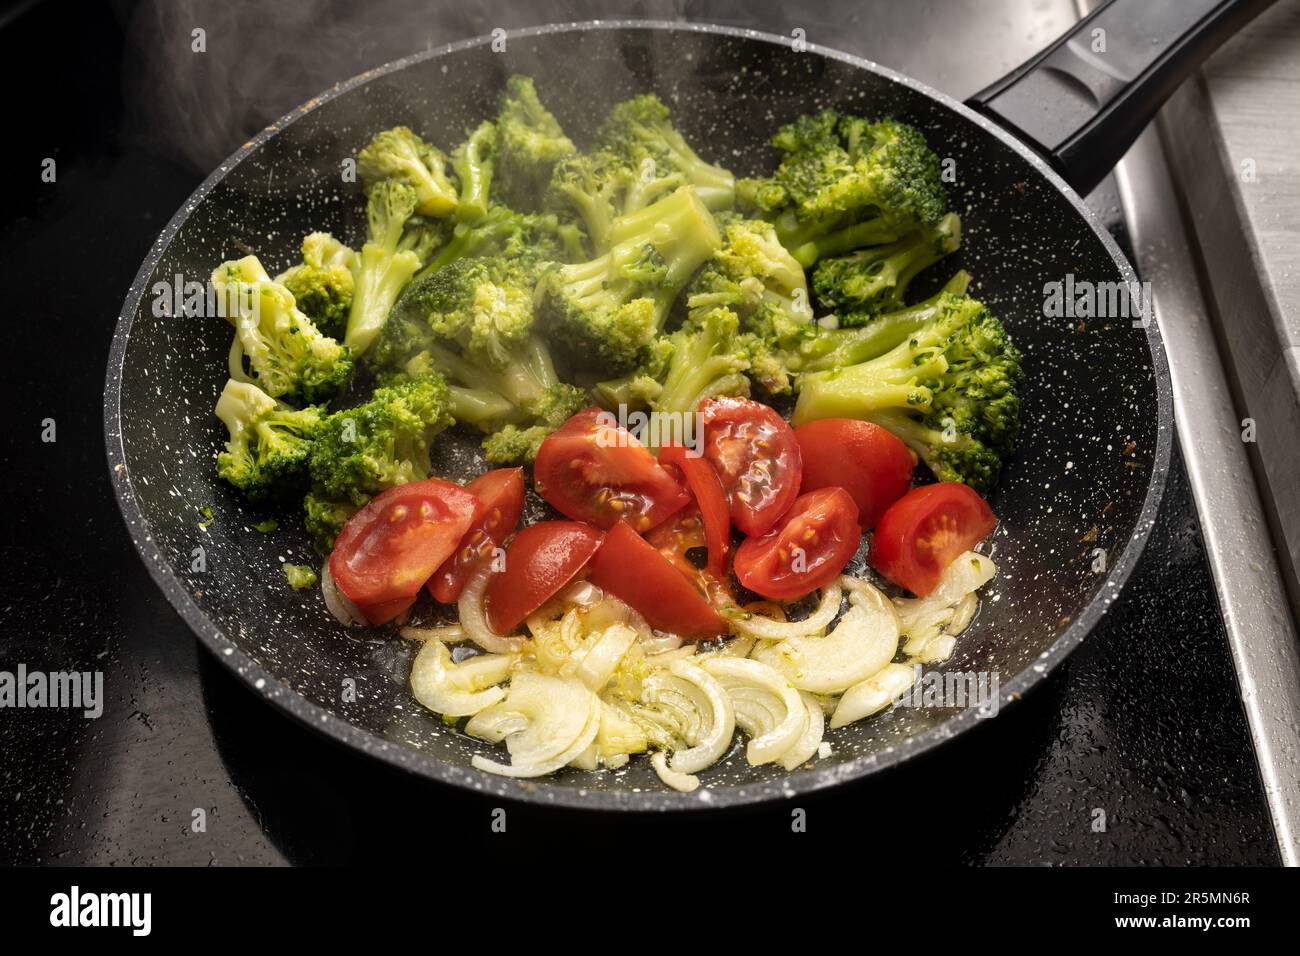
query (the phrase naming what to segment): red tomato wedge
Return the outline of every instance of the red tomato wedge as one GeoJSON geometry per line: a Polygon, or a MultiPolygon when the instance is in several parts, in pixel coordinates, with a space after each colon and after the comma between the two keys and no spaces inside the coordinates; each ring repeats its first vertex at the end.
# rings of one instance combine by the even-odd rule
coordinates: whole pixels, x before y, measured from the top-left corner
{"type": "Polygon", "coordinates": [[[447,559],[428,582],[427,588],[437,601],[448,604],[455,602],[467,581],[483,560],[487,558],[516,527],[522,513],[524,497],[523,468],[505,468],[487,472],[465,485],[465,490],[474,495],[483,505],[482,515],[461,540],[452,556],[447,559]]]}
{"type": "Polygon", "coordinates": [[[872,529],[886,510],[910,489],[914,464],[913,456],[904,443],[885,429],[870,422],[848,419],[823,419],[804,424],[793,430],[802,456],[801,495],[825,487],[841,487],[849,493],[858,507],[860,528],[864,531],[872,529]]]}
{"type": "Polygon", "coordinates": [[[714,608],[683,573],[667,558],[621,521],[609,530],[591,565],[591,582],[619,598],[640,613],[652,627],[684,637],[707,637],[727,632],[727,624],[714,608]]]}
{"type": "Polygon", "coordinates": [[[698,548],[708,548],[704,521],[698,508],[688,507],[646,534],[644,539],[673,565],[718,609],[734,606],[736,602],[728,585],[724,567],[723,573],[716,573],[709,567],[699,567],[688,555],[688,551],[698,548]]]}
{"type": "Polygon", "coordinates": [[[506,550],[504,571],[492,575],[486,590],[486,615],[489,626],[498,634],[508,634],[543,604],[561,590],[581,572],[600,545],[603,536],[601,531],[587,524],[567,521],[545,521],[524,528],[515,535],[506,550]]]}
{"type": "Polygon", "coordinates": [[[697,505],[708,551],[708,569],[719,579],[726,574],[726,563],[730,548],[730,522],[727,498],[719,478],[707,460],[693,454],[682,445],[667,445],[660,449],[659,462],[678,468],[684,476],[697,505]]]}
{"type": "Polygon", "coordinates": [[[330,575],[338,588],[373,624],[386,623],[410,605],[422,586],[453,551],[467,531],[480,517],[482,506],[472,493],[456,485],[436,478],[394,487],[375,497],[350,519],[338,536],[329,560],[330,575]]]}
{"type": "Polygon", "coordinates": [[[618,426],[612,414],[594,406],[575,415],[542,442],[534,466],[535,485],[540,496],[567,517],[606,529],[623,520],[640,533],[670,518],[691,500],[683,485],[656,461],[651,452],[626,430],[618,426]]]}
{"type": "Polygon", "coordinates": [[[802,469],[800,450],[792,429],[775,410],[759,402],[738,398],[705,399],[701,404],[704,433],[704,455],[716,472],[728,496],[731,522],[747,535],[762,535],[774,527],[798,496],[802,469]]]}
{"type": "Polygon", "coordinates": [[[922,597],[934,590],[949,563],[986,537],[996,526],[997,520],[987,503],[967,485],[955,482],[945,482],[915,488],[892,505],[878,522],[870,550],[870,560],[873,567],[888,579],[922,597]]]}
{"type": "Polygon", "coordinates": [[[779,525],[764,536],[748,538],[737,551],[734,566],[737,577],[746,588],[768,598],[784,599],[804,596],[834,580],[854,555],[860,543],[857,508],[851,496],[841,488],[824,488],[800,496],[779,525]]]}

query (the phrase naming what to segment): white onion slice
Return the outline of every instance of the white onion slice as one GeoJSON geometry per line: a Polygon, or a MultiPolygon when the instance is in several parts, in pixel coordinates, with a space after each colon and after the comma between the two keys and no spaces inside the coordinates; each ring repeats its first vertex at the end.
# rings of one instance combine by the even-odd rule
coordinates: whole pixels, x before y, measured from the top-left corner
{"type": "Polygon", "coordinates": [[[806,729],[808,720],[807,709],[797,690],[786,678],[771,667],[754,660],[708,656],[699,665],[719,682],[731,700],[736,723],[751,736],[746,749],[747,760],[754,766],[777,761],[795,746],[806,729]]]}
{"type": "Polygon", "coordinates": [[[492,571],[490,562],[485,562],[467,582],[457,602],[457,607],[461,626],[470,640],[486,651],[499,654],[516,653],[522,648],[524,641],[522,637],[510,637],[497,634],[488,625],[484,609],[484,596],[492,571]]]}
{"type": "Polygon", "coordinates": [[[662,782],[667,786],[677,791],[687,793],[695,791],[700,785],[700,781],[696,775],[674,771],[669,767],[669,759],[663,751],[658,751],[651,756],[652,765],[662,782]]]}
{"type": "Polygon", "coordinates": [[[777,621],[759,614],[751,613],[748,617],[734,619],[729,622],[734,631],[766,640],[782,640],[817,633],[831,623],[839,612],[843,594],[839,582],[833,582],[822,589],[819,605],[808,617],[798,621],[777,621]]]}
{"type": "Polygon", "coordinates": [[[354,603],[337,587],[330,573],[328,556],[323,564],[320,576],[320,588],[325,605],[335,619],[346,627],[357,625],[363,626],[368,623],[354,603]]]}
{"type": "Polygon", "coordinates": [[[829,634],[823,637],[811,636],[793,637],[779,643],[756,649],[752,657],[773,667],[787,678],[799,689],[821,694],[841,692],[873,675],[891,661],[897,651],[899,635],[898,619],[893,606],[878,589],[865,582],[853,581],[850,599],[852,605],[829,634]]]}
{"type": "Polygon", "coordinates": [[[891,663],[874,675],[850,688],[842,695],[830,721],[830,728],[835,729],[872,715],[891,705],[913,685],[915,679],[912,667],[905,664],[891,663]]]}
{"type": "Polygon", "coordinates": [[[825,716],[820,699],[807,692],[800,692],[800,696],[806,710],[806,719],[803,733],[791,748],[780,759],[781,766],[788,771],[792,771],[817,755],[822,744],[825,728],[825,716]]]}
{"type": "Polygon", "coordinates": [[[406,626],[399,629],[399,634],[402,638],[424,642],[437,641],[444,643],[456,643],[467,640],[467,635],[459,624],[442,625],[425,627],[419,626],[406,626]]]}
{"type": "Polygon", "coordinates": [[[574,675],[593,691],[599,692],[608,683],[624,656],[636,640],[636,631],[624,624],[615,623],[606,628],[595,640],[576,668],[574,675]]]}
{"type": "Polygon", "coordinates": [[[599,699],[579,681],[526,672],[513,677],[505,699],[473,718],[465,729],[477,737],[480,727],[475,724],[485,714],[490,715],[483,723],[495,720],[494,712],[522,715],[527,725],[504,737],[513,762],[509,766],[476,755],[471,764],[481,770],[511,777],[544,776],[570,763],[590,747],[598,732],[600,720],[599,699]]]}
{"type": "Polygon", "coordinates": [[[413,695],[424,706],[437,713],[453,717],[474,715],[503,699],[506,693],[498,685],[508,677],[511,669],[519,655],[483,655],[455,664],[446,646],[439,641],[429,641],[419,651],[413,665],[410,679],[413,695]]]}

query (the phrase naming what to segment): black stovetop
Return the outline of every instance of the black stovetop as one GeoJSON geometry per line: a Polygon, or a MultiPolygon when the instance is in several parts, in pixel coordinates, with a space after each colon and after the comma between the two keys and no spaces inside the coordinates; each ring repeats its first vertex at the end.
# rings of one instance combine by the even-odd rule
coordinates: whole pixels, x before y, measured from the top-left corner
{"type": "MultiPolygon", "coordinates": [[[[12,98],[11,127],[32,131],[5,151],[18,168],[17,214],[0,236],[9,282],[2,336],[9,426],[0,433],[0,463],[9,505],[0,551],[0,669],[103,670],[108,704],[98,721],[64,711],[0,710],[0,862],[151,864],[370,862],[504,839],[490,830],[494,801],[410,779],[341,749],[296,724],[249,691],[198,644],[149,579],[125,532],[108,482],[101,427],[103,374],[115,319],[133,274],[165,222],[204,175],[136,100],[150,50],[126,44],[109,8],[87,15],[75,36],[62,31],[60,6],[46,3],[0,29],[1,61],[12,89],[22,89],[21,50],[44,49],[57,33],[69,69],[45,96],[12,98]],[[56,158],[57,182],[40,183],[40,160],[56,158]],[[207,811],[207,832],[190,830],[196,807],[207,811]],[[57,441],[42,442],[43,421],[55,419],[57,441]]],[[[876,778],[796,801],[807,813],[809,835],[864,840],[890,860],[1007,863],[1274,863],[1278,861],[1181,457],[1176,454],[1161,514],[1132,582],[1106,621],[1073,657],[1029,698],[936,752],[876,778]]],[[[508,805],[508,834],[511,841],[607,844],[613,838],[689,830],[713,840],[790,832],[792,803],[728,814],[626,818],[508,805]]],[[[277,115],[313,91],[304,90],[258,108],[277,115]]],[[[708,20],[708,5],[691,5],[688,14],[708,20]]],[[[1105,193],[1093,200],[1105,212],[1115,203],[1105,193]]],[[[488,32],[476,22],[459,34],[488,32]]]]}

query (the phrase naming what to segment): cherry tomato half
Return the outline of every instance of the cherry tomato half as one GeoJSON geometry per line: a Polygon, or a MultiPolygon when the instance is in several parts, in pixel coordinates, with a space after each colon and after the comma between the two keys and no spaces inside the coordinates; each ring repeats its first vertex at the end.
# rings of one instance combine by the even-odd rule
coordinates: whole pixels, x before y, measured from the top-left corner
{"type": "Polygon", "coordinates": [[[452,556],[447,559],[428,582],[428,590],[438,602],[449,604],[455,602],[468,579],[478,567],[515,528],[521,516],[524,498],[523,468],[506,468],[489,471],[463,486],[483,504],[482,515],[461,540],[452,556]]]}
{"type": "Polygon", "coordinates": [[[587,524],[567,521],[544,521],[524,528],[515,535],[506,550],[504,571],[492,575],[486,590],[486,615],[489,626],[498,634],[509,634],[526,618],[578,576],[600,545],[603,536],[601,531],[587,524]]]}
{"type": "Polygon", "coordinates": [[[652,627],[684,637],[706,637],[727,632],[726,622],[678,567],[624,523],[618,522],[608,532],[592,563],[591,582],[613,594],[640,613],[652,627]]]}
{"type": "Polygon", "coordinates": [[[887,508],[904,495],[910,487],[914,465],[913,456],[904,443],[885,429],[873,423],[850,419],[824,419],[804,424],[793,430],[802,455],[801,495],[824,487],[841,487],[849,493],[858,507],[860,527],[864,532],[874,527],[887,508]]]}
{"type": "Polygon", "coordinates": [[[785,599],[806,595],[835,579],[854,555],[860,542],[857,508],[851,496],[841,488],[823,488],[798,497],[780,524],[764,536],[748,538],[737,551],[734,566],[737,577],[746,588],[768,598],[785,599]]]}
{"type": "Polygon", "coordinates": [[[482,507],[476,496],[456,485],[436,478],[394,487],[373,498],[349,520],[338,536],[329,560],[330,574],[338,589],[374,624],[386,623],[406,608],[436,569],[445,561],[473,523],[479,519],[482,507]]]}
{"type": "Polygon", "coordinates": [[[719,478],[711,465],[703,457],[694,455],[682,445],[668,445],[660,449],[659,461],[681,471],[696,502],[708,551],[708,568],[714,576],[720,578],[726,574],[726,563],[730,547],[730,522],[727,498],[719,478]]]}
{"type": "Polygon", "coordinates": [[[728,496],[731,522],[747,535],[762,535],[774,526],[798,496],[802,468],[800,450],[791,428],[775,410],[759,402],[738,398],[706,399],[701,405],[704,429],[705,456],[717,473],[728,496]]]}
{"type": "Polygon", "coordinates": [[[944,482],[915,488],[892,505],[879,520],[871,545],[870,558],[872,566],[888,579],[919,596],[925,596],[933,590],[950,562],[986,537],[996,526],[997,520],[987,503],[967,485],[955,482],[944,482]]]}
{"type": "Polygon", "coordinates": [[[534,466],[535,485],[540,496],[566,516],[607,529],[619,521],[629,522],[638,533],[654,527],[684,507],[691,499],[682,484],[658,463],[650,451],[626,430],[618,426],[609,412],[593,407],[576,414],[542,442],[534,466]]]}

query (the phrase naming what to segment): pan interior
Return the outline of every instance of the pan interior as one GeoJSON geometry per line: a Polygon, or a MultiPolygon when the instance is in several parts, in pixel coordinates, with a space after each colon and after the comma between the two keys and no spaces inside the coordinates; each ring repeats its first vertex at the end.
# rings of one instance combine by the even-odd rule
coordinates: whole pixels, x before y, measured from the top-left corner
{"type": "MultiPolygon", "coordinates": [[[[1121,282],[1126,268],[1066,195],[1008,143],[920,90],[850,62],[738,34],[622,28],[555,31],[511,38],[504,53],[480,44],[413,61],[346,90],[305,112],[225,171],[160,243],[158,260],[141,274],[119,331],[120,419],[110,405],[117,367],[110,370],[109,457],[126,465],[116,476],[133,537],[170,598],[219,656],[289,711],[364,749],[444,780],[528,798],[591,806],[651,808],[741,802],[846,779],[891,762],[972,724],[968,713],[901,707],[827,736],[834,753],[797,773],[748,766],[739,747],[702,777],[706,796],[666,793],[643,760],[618,773],[567,772],[523,785],[470,770],[470,756],[492,749],[452,730],[413,702],[404,685],[413,649],[397,641],[341,632],[315,593],[305,597],[287,587],[280,562],[319,563],[294,508],[278,513],[251,509],[214,475],[214,458],[225,434],[211,411],[224,381],[231,328],[218,317],[185,317],[155,306],[155,284],[204,280],[220,261],[254,250],[273,274],[293,263],[305,232],[326,229],[357,246],[363,225],[359,186],[343,181],[344,161],[378,129],[404,123],[445,149],[494,110],[495,96],[509,73],[528,73],[572,137],[583,144],[612,102],[651,89],[674,107],[678,123],[703,155],[744,175],[768,171],[775,160],[766,140],[779,124],[826,105],[870,115],[892,114],[920,127],[940,156],[955,163],[950,205],[964,218],[965,248],[941,268],[968,268],[975,280],[972,291],[1002,317],[1024,352],[1027,378],[1023,441],[991,501],[1001,521],[991,550],[1000,572],[945,670],[997,672],[1003,692],[1028,686],[1068,650],[1118,589],[1113,569],[1132,565],[1134,534],[1144,535],[1162,458],[1160,375],[1145,331],[1125,321],[1044,317],[1044,287],[1072,275],[1075,281],[1121,282]],[[277,532],[261,534],[251,524],[270,515],[280,519],[277,532]]],[[[445,443],[438,468],[461,476],[477,466],[474,441],[445,443]]]]}

